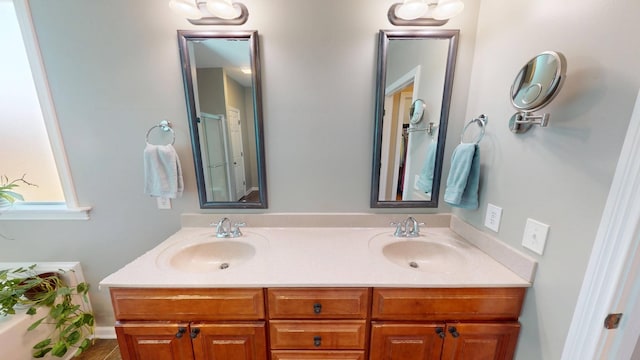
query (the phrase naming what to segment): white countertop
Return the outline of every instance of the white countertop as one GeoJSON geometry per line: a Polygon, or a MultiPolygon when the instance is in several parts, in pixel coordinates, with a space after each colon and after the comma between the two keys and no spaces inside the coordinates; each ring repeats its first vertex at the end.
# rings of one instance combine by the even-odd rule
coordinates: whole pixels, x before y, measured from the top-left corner
{"type": "Polygon", "coordinates": [[[372,287],[527,287],[532,285],[446,227],[423,228],[419,238],[393,238],[391,228],[325,227],[284,228],[272,227],[242,228],[245,236],[234,239],[217,239],[212,228],[184,227],[165,241],[101,281],[100,287],[323,287],[345,287],[349,286],[372,287]],[[251,243],[256,249],[256,256],[249,261],[226,269],[201,273],[180,271],[167,266],[163,260],[170,251],[202,240],[211,241],[238,241],[251,243]],[[387,243],[417,239],[427,239],[452,245],[462,249],[463,257],[434,266],[427,271],[420,271],[392,263],[383,256],[380,249],[387,243]]]}

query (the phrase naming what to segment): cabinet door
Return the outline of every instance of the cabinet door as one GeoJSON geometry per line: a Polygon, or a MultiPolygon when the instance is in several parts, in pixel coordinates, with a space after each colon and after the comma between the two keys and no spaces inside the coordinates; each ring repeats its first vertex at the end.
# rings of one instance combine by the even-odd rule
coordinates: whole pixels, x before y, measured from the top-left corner
{"type": "Polygon", "coordinates": [[[447,330],[443,350],[442,360],[509,360],[513,359],[517,342],[520,326],[516,321],[512,323],[451,323],[447,324],[447,330]]]}
{"type": "Polygon", "coordinates": [[[440,334],[444,331],[445,324],[416,324],[376,323],[372,323],[370,360],[440,360],[443,341],[440,334]]]}
{"type": "Polygon", "coordinates": [[[192,359],[193,355],[191,341],[188,330],[189,326],[187,323],[123,323],[115,326],[120,351],[123,360],[177,360],[192,359]]]}
{"type": "Polygon", "coordinates": [[[196,360],[213,359],[254,360],[262,360],[267,359],[265,322],[253,322],[251,323],[223,323],[219,324],[203,323],[191,323],[191,330],[194,356],[196,360]]]}

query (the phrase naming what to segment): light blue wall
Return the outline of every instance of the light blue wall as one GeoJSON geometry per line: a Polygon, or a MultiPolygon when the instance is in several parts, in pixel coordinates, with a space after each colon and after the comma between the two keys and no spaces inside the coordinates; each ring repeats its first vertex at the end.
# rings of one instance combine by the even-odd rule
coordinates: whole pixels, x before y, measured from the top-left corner
{"type": "Polygon", "coordinates": [[[640,33],[640,23],[635,19],[640,12],[640,4],[637,0],[609,1],[590,0],[570,1],[543,0],[526,2],[497,0],[482,0],[467,108],[467,117],[483,111],[491,119],[481,147],[482,170],[480,211],[453,211],[474,226],[492,232],[482,226],[487,202],[503,207],[503,216],[498,237],[513,247],[523,249],[521,245],[526,219],[532,218],[551,226],[544,256],[525,251],[540,260],[534,287],[528,292],[522,319],[522,332],[517,358],[531,360],[560,358],[604,205],[640,84],[640,47],[636,46],[635,34],[640,33]],[[567,58],[568,67],[565,85],[553,103],[543,110],[551,114],[550,126],[544,129],[536,128],[523,135],[511,134],[506,122],[515,111],[509,103],[509,86],[524,63],[537,54],[547,50],[561,51],[567,58]]]}

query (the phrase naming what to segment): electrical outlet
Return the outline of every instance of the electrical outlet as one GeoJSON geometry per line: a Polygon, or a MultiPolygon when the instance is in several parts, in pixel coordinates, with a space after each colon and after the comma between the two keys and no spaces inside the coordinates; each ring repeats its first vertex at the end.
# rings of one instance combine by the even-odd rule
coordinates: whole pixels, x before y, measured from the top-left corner
{"type": "Polygon", "coordinates": [[[492,204],[488,204],[485,219],[485,226],[495,232],[498,232],[502,213],[502,208],[499,207],[492,204]]]}
{"type": "Polygon", "coordinates": [[[171,209],[171,198],[157,197],[157,205],[158,209],[171,209]]]}
{"type": "Polygon", "coordinates": [[[529,218],[526,223],[522,243],[523,246],[540,255],[543,255],[545,245],[550,227],[547,225],[537,221],[529,218]]]}

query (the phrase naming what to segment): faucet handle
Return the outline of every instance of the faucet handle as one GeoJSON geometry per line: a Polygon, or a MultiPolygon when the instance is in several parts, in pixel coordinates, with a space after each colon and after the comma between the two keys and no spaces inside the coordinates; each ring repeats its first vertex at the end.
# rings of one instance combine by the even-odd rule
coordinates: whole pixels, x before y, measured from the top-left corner
{"type": "Polygon", "coordinates": [[[233,238],[242,236],[242,232],[240,231],[240,227],[242,227],[246,226],[246,223],[244,222],[240,222],[242,223],[235,223],[232,229],[231,228],[230,237],[232,237],[233,238]]]}
{"type": "Polygon", "coordinates": [[[403,237],[405,236],[405,232],[403,228],[404,222],[391,222],[390,225],[396,227],[395,231],[393,235],[395,237],[403,237]]]}

